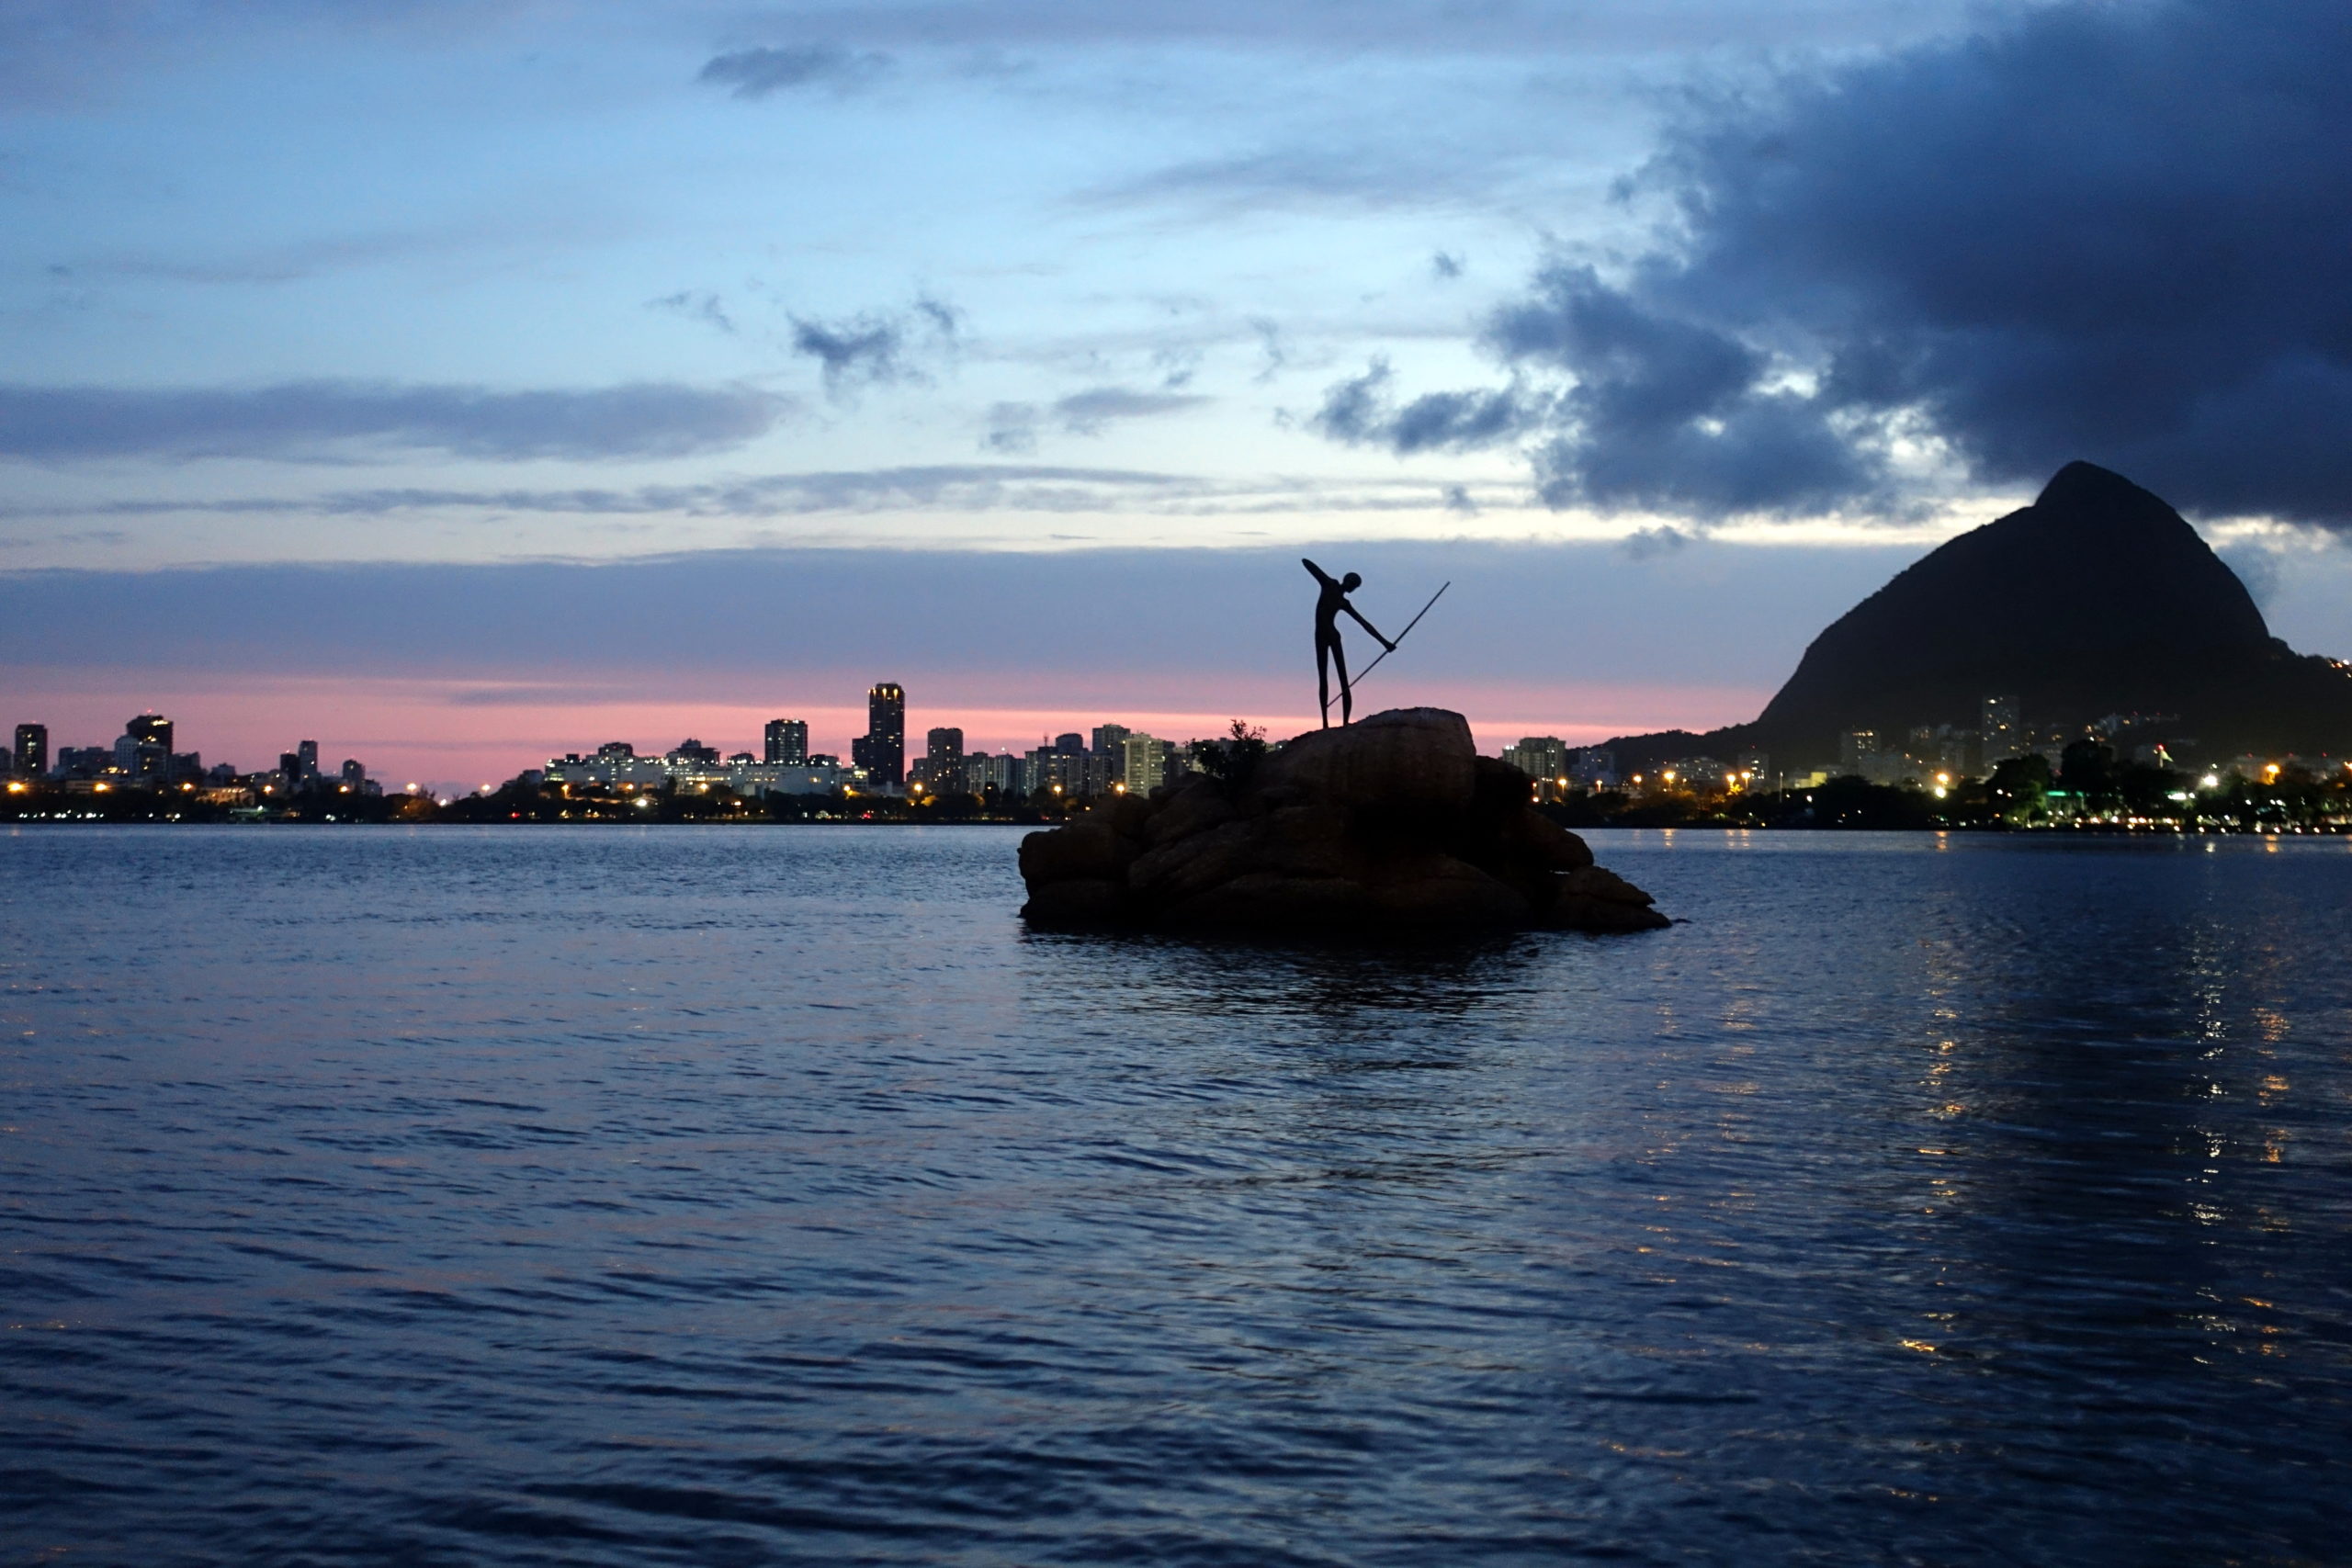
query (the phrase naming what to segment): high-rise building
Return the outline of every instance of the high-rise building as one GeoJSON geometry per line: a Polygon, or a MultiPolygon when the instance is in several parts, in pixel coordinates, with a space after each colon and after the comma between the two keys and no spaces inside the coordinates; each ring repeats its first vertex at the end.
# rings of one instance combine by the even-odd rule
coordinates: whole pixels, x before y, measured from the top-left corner
{"type": "Polygon", "coordinates": [[[1096,754],[1110,757],[1118,761],[1118,765],[1124,765],[1124,742],[1133,732],[1126,727],[1115,724],[1106,724],[1093,728],[1091,737],[1091,744],[1090,750],[1096,754]]]}
{"type": "Polygon", "coordinates": [[[1869,730],[1854,730],[1841,734],[1840,740],[1839,771],[1842,775],[1871,776],[1875,773],[1878,744],[1876,732],[1869,730]]]}
{"type": "Polygon", "coordinates": [[[965,788],[971,794],[983,794],[993,786],[1001,795],[1025,796],[1028,787],[1026,780],[1027,769],[1023,759],[1012,753],[996,755],[982,752],[967,756],[965,767],[965,788]]]}
{"type": "Polygon", "coordinates": [[[927,781],[933,789],[961,793],[967,788],[964,774],[964,735],[959,727],[933,728],[927,732],[924,768],[927,781]]]}
{"type": "Polygon", "coordinates": [[[161,715],[147,713],[134,717],[126,723],[124,733],[137,744],[157,746],[164,754],[169,755],[174,735],[173,722],[161,715]]]}
{"type": "Polygon", "coordinates": [[[25,777],[38,777],[46,773],[49,766],[49,744],[47,728],[40,724],[17,724],[15,728],[11,758],[15,773],[25,777]]]}
{"type": "Polygon", "coordinates": [[[1166,783],[1172,744],[1142,733],[1127,733],[1122,740],[1122,782],[1126,792],[1135,795],[1144,795],[1166,783]]]}
{"type": "Polygon", "coordinates": [[[1614,789],[1620,782],[1617,760],[1614,751],[1605,747],[1584,748],[1571,754],[1567,761],[1570,778],[1590,789],[1614,789]]]}
{"type": "Polygon", "coordinates": [[[363,764],[356,759],[346,759],[341,763],[340,779],[342,784],[356,793],[366,783],[366,773],[363,764]]]}
{"type": "Polygon", "coordinates": [[[1032,794],[1055,790],[1067,796],[1074,797],[1080,793],[1083,783],[1083,754],[1062,750],[1057,747],[1044,746],[1031,751],[1024,757],[1026,790],[1032,794]]]}
{"type": "Polygon", "coordinates": [[[170,772],[173,726],[169,719],[153,713],[137,716],[126,723],[124,732],[114,745],[114,770],[139,783],[157,782],[165,778],[170,772]]]}
{"type": "Polygon", "coordinates": [[[808,761],[808,726],[806,721],[778,718],[768,721],[764,730],[764,760],[767,763],[803,767],[808,761]]]}
{"type": "Polygon", "coordinates": [[[896,788],[905,782],[904,714],[905,703],[903,688],[897,682],[879,682],[868,689],[869,728],[866,735],[853,741],[853,758],[856,765],[865,770],[870,781],[896,788]]]}
{"type": "Polygon", "coordinates": [[[1544,792],[1546,797],[1564,785],[1567,769],[1567,748],[1558,737],[1523,737],[1518,743],[1502,753],[1502,760],[1538,783],[1548,786],[1544,792]]]}
{"type": "Polygon", "coordinates": [[[2025,754],[2030,748],[2021,721],[2018,699],[2013,695],[1996,695],[1984,698],[1978,732],[1983,767],[1988,772],[2000,761],[2025,754]]]}
{"type": "Polygon", "coordinates": [[[1070,756],[1083,756],[1086,750],[1085,738],[1077,732],[1068,732],[1056,737],[1053,745],[1053,750],[1061,754],[1070,756]]]}
{"type": "Polygon", "coordinates": [[[300,781],[306,784],[317,781],[320,776],[318,742],[314,739],[299,740],[296,753],[300,781]]]}

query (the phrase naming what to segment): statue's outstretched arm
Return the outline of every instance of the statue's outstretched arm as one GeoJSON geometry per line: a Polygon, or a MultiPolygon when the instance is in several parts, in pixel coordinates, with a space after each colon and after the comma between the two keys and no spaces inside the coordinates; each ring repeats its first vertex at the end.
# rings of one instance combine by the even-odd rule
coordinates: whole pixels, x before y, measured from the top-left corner
{"type": "Polygon", "coordinates": [[[1385,648],[1393,649],[1395,645],[1382,634],[1358,611],[1351,604],[1344,605],[1346,613],[1353,618],[1371,635],[1385,648]]]}
{"type": "Polygon", "coordinates": [[[1319,583],[1327,588],[1336,586],[1335,581],[1311,560],[1302,557],[1302,564],[1306,569],[1319,583]]]}

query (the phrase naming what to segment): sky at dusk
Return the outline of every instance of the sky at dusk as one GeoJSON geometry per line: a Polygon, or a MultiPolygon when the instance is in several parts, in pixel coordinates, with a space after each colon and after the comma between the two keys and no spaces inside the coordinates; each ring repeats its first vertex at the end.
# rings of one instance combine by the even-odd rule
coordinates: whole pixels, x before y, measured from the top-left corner
{"type": "Polygon", "coordinates": [[[1464,709],[1489,750],[1530,732],[1578,739],[1752,717],[1820,627],[1939,540],[2022,503],[2067,459],[2110,466],[2181,506],[2247,580],[2278,633],[2307,652],[2352,652],[2352,11],[2331,0],[1962,6],[1933,0],[1380,0],[1280,6],[1166,0],[646,6],[583,0],[13,0],[0,10],[0,692],[62,745],[106,742],[141,707],[166,711],[206,760],[262,768],[301,736],[388,780],[469,787],[607,739],[754,748],[764,718],[807,717],[819,750],[846,751],[870,681],[905,683],[910,731],[953,722],[989,750],[1109,719],[1181,739],[1243,716],[1289,732],[1314,714],[1306,555],[1365,576],[1364,610],[1391,630],[1446,580],[1449,595],[1363,695],[1464,709]]]}

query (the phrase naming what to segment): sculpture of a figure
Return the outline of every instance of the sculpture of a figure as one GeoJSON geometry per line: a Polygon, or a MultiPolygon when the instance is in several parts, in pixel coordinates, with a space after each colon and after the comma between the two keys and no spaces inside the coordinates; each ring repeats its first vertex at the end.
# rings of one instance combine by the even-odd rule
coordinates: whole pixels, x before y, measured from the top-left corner
{"type": "Polygon", "coordinates": [[[1343,727],[1351,719],[1351,693],[1337,616],[1345,612],[1385,649],[1393,651],[1395,646],[1349,603],[1347,596],[1362,585],[1362,578],[1352,570],[1337,581],[1308,558],[1301,562],[1321,587],[1315,613],[1315,641],[1318,678],[1318,694],[1324,728],[1329,728],[1329,685],[1331,669],[1335,664],[1339,674],[1343,727]]]}

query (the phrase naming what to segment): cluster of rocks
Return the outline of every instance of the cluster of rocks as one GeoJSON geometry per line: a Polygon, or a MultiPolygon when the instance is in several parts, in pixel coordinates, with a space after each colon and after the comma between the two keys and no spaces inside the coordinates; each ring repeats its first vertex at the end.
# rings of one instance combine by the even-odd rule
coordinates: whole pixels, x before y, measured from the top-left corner
{"type": "Polygon", "coordinates": [[[1444,709],[1418,708],[1385,711],[1348,727],[1310,732],[1259,757],[1230,748],[1226,778],[1193,773],[1145,797],[1120,796],[1068,826],[1025,837],[1019,861],[1030,895],[1022,915],[1036,926],[1257,930],[1548,928],[1615,933],[1667,926],[1649,895],[1596,864],[1585,842],[1533,808],[1530,780],[1515,767],[1476,754],[1466,719],[1444,709]]]}

